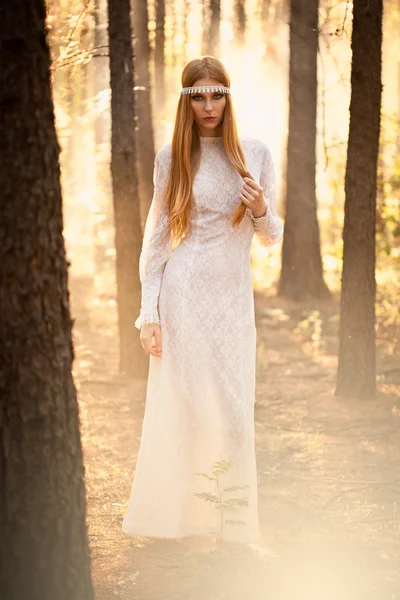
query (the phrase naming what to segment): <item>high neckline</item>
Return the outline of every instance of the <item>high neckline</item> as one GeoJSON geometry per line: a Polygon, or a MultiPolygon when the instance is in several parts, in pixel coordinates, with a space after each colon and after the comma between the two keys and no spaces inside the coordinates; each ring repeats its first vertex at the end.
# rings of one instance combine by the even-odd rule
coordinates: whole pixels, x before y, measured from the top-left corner
{"type": "Polygon", "coordinates": [[[222,140],[222,136],[199,136],[199,139],[202,141],[208,142],[213,141],[218,141],[222,140]]]}

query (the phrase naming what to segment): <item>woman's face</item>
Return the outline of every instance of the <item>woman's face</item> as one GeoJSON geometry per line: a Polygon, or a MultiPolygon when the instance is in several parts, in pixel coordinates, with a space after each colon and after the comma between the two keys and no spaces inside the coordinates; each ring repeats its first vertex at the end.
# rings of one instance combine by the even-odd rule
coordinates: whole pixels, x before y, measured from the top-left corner
{"type": "MultiPolygon", "coordinates": [[[[203,137],[208,137],[219,136],[221,133],[221,127],[223,120],[224,111],[226,104],[226,99],[225,94],[218,92],[203,92],[198,94],[191,94],[190,99],[195,121],[198,127],[199,135],[203,137]]],[[[199,79],[192,86],[223,86],[224,84],[218,80],[206,77],[199,79]]]]}

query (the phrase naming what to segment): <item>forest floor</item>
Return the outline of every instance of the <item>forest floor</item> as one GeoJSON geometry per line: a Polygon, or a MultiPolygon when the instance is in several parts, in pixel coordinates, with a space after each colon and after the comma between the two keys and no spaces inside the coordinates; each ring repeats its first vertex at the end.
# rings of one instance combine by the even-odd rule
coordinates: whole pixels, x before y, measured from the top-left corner
{"type": "Polygon", "coordinates": [[[266,294],[256,293],[257,352],[256,444],[259,488],[259,507],[262,535],[259,545],[235,549],[218,548],[208,554],[189,551],[178,541],[158,540],[128,536],[122,533],[121,525],[129,496],[141,432],[146,382],[134,382],[117,374],[116,303],[111,295],[98,295],[90,280],[71,277],[75,351],[74,374],[79,396],[88,498],[88,528],[92,557],[92,568],[97,600],[125,599],[148,600],[259,600],[400,600],[400,358],[378,353],[379,394],[376,400],[357,401],[340,399],[333,395],[336,371],[336,335],[330,324],[337,323],[338,306],[335,301],[320,307],[320,330],[311,319],[312,328],[304,328],[304,314],[310,314],[310,308],[291,305],[266,294]]]}

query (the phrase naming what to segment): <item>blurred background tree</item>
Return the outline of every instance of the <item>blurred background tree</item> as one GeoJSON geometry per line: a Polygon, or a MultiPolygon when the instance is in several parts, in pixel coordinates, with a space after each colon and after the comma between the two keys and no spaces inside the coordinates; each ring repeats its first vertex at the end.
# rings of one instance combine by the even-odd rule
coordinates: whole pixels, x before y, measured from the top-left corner
{"type": "Polygon", "coordinates": [[[375,323],[375,301],[376,293],[375,270],[375,243],[377,196],[377,173],[380,129],[381,91],[382,0],[355,0],[354,7],[352,41],[352,58],[350,124],[345,186],[346,195],[344,229],[343,268],[341,298],[338,377],[336,393],[363,398],[374,397],[376,392],[375,323]]]}
{"type": "Polygon", "coordinates": [[[316,194],[316,129],[317,107],[317,60],[318,38],[318,0],[292,0],[290,14],[289,122],[287,154],[285,225],[282,252],[282,265],[279,286],[279,294],[297,301],[307,299],[326,298],[330,295],[323,279],[316,194]]]}
{"type": "Polygon", "coordinates": [[[131,25],[129,0],[121,0],[117,3],[109,0],[108,4],[109,26],[109,44],[111,96],[111,165],[115,234],[117,299],[120,367],[121,372],[137,376],[146,376],[147,361],[142,349],[138,336],[133,337],[132,332],[135,315],[140,311],[139,259],[141,246],[140,207],[137,174],[139,169],[136,161],[137,150],[146,152],[135,140],[135,116],[134,83],[131,25]]]}
{"type": "Polygon", "coordinates": [[[148,11],[147,0],[133,0],[133,18],[135,79],[136,100],[134,104],[137,108],[135,118],[135,136],[137,151],[138,173],[142,231],[144,231],[145,220],[151,203],[153,192],[153,168],[155,155],[152,110],[152,105],[149,64],[150,54],[148,23],[148,11]]]}

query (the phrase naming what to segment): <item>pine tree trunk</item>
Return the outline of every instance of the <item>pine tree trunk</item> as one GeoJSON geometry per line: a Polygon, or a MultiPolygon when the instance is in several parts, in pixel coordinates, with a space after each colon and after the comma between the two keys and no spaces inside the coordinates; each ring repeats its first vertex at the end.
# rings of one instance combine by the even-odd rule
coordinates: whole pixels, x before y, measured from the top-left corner
{"type": "MultiPolygon", "coordinates": [[[[92,127],[94,134],[94,160],[95,158],[93,188],[98,212],[106,216],[108,222],[112,220],[113,214],[112,202],[109,194],[101,191],[111,189],[110,156],[110,139],[111,135],[110,116],[106,100],[109,90],[108,28],[107,0],[95,0],[93,6],[94,34],[94,56],[90,62],[90,70],[92,75],[94,103],[96,108],[93,116],[92,127]]],[[[96,226],[100,221],[96,220],[95,229],[96,246],[95,261],[95,272],[100,273],[104,268],[104,242],[98,237],[96,226]]],[[[97,214],[98,219],[102,218],[97,214]]]]}
{"type": "MultiPolygon", "coordinates": [[[[92,61],[94,65],[94,93],[99,102],[99,95],[107,90],[109,85],[109,58],[106,56],[108,51],[107,22],[107,11],[106,0],[95,0],[93,12],[95,27],[95,33],[94,33],[96,53],[97,55],[92,61]]],[[[107,125],[108,121],[105,110],[96,114],[95,123],[95,134],[96,152],[101,155],[104,151],[104,146],[108,139],[107,125]]]]}
{"type": "Polygon", "coordinates": [[[111,142],[111,168],[114,205],[117,291],[118,315],[120,343],[120,371],[139,377],[146,377],[148,369],[148,360],[142,349],[137,331],[134,327],[134,321],[140,311],[139,259],[142,242],[134,140],[134,117],[133,62],[131,38],[130,7],[129,0],[122,0],[118,2],[108,1],[109,26],[109,40],[111,95],[111,119],[112,123],[111,142]]]}
{"type": "Polygon", "coordinates": [[[1,537],[0,568],[0,587],[3,600],[92,600],[93,596],[85,519],[86,505],[77,398],[71,373],[73,354],[67,280],[67,265],[64,246],[58,145],[56,137],[49,71],[50,62],[45,30],[45,6],[43,0],[15,0],[0,6],[0,186],[2,193],[0,208],[0,526],[1,537]]]}
{"type": "Polygon", "coordinates": [[[239,46],[243,46],[245,42],[246,24],[246,13],[245,0],[235,0],[234,10],[235,12],[235,19],[234,23],[235,35],[235,40],[239,46]]]}
{"type": "Polygon", "coordinates": [[[396,145],[397,153],[400,154],[400,58],[397,67],[397,93],[399,105],[398,110],[397,131],[397,138],[396,145]]]}
{"type": "Polygon", "coordinates": [[[152,119],[152,110],[150,86],[149,59],[150,52],[148,26],[148,13],[147,0],[133,0],[133,13],[134,35],[135,78],[137,117],[136,126],[137,130],[135,138],[139,149],[138,159],[139,190],[141,214],[141,221],[143,229],[153,196],[153,170],[155,154],[154,139],[152,119]]]}
{"type": "MultiPolygon", "coordinates": [[[[53,71],[53,94],[57,92],[56,101],[62,103],[64,112],[65,112],[69,126],[64,128],[65,137],[62,141],[62,152],[60,157],[64,198],[64,210],[66,198],[74,197],[74,188],[75,184],[73,174],[73,124],[74,118],[73,114],[74,80],[73,82],[74,65],[69,63],[68,59],[64,59],[65,66],[56,68],[55,74],[53,71]]],[[[59,34],[62,40],[67,40],[69,37],[69,29],[70,19],[72,11],[71,0],[59,0],[61,26],[59,34]]]]}
{"type": "Polygon", "coordinates": [[[221,0],[208,0],[204,0],[204,5],[206,17],[203,25],[204,29],[203,34],[203,54],[215,56],[218,56],[220,47],[220,28],[221,6],[221,0]]]}
{"type": "Polygon", "coordinates": [[[360,397],[373,397],[376,392],[375,345],[375,239],[377,172],[380,127],[382,18],[383,9],[382,0],[355,0],[353,6],[352,65],[351,82],[350,123],[345,188],[346,195],[345,208],[341,311],[339,342],[339,359],[336,394],[360,397]]]}
{"type": "Polygon", "coordinates": [[[165,115],[165,103],[166,99],[165,88],[165,0],[155,0],[156,23],[155,36],[154,61],[155,75],[155,99],[157,116],[163,119],[165,115]]]}
{"type": "Polygon", "coordinates": [[[220,48],[220,29],[221,7],[221,0],[210,0],[211,19],[210,30],[210,55],[218,56],[220,48]]]}
{"type": "Polygon", "coordinates": [[[330,297],[323,279],[315,184],[316,162],[316,129],[317,83],[318,15],[318,0],[292,0],[290,21],[289,130],[287,156],[287,182],[285,226],[282,253],[282,268],[279,285],[279,295],[298,301],[310,299],[330,297]]]}

